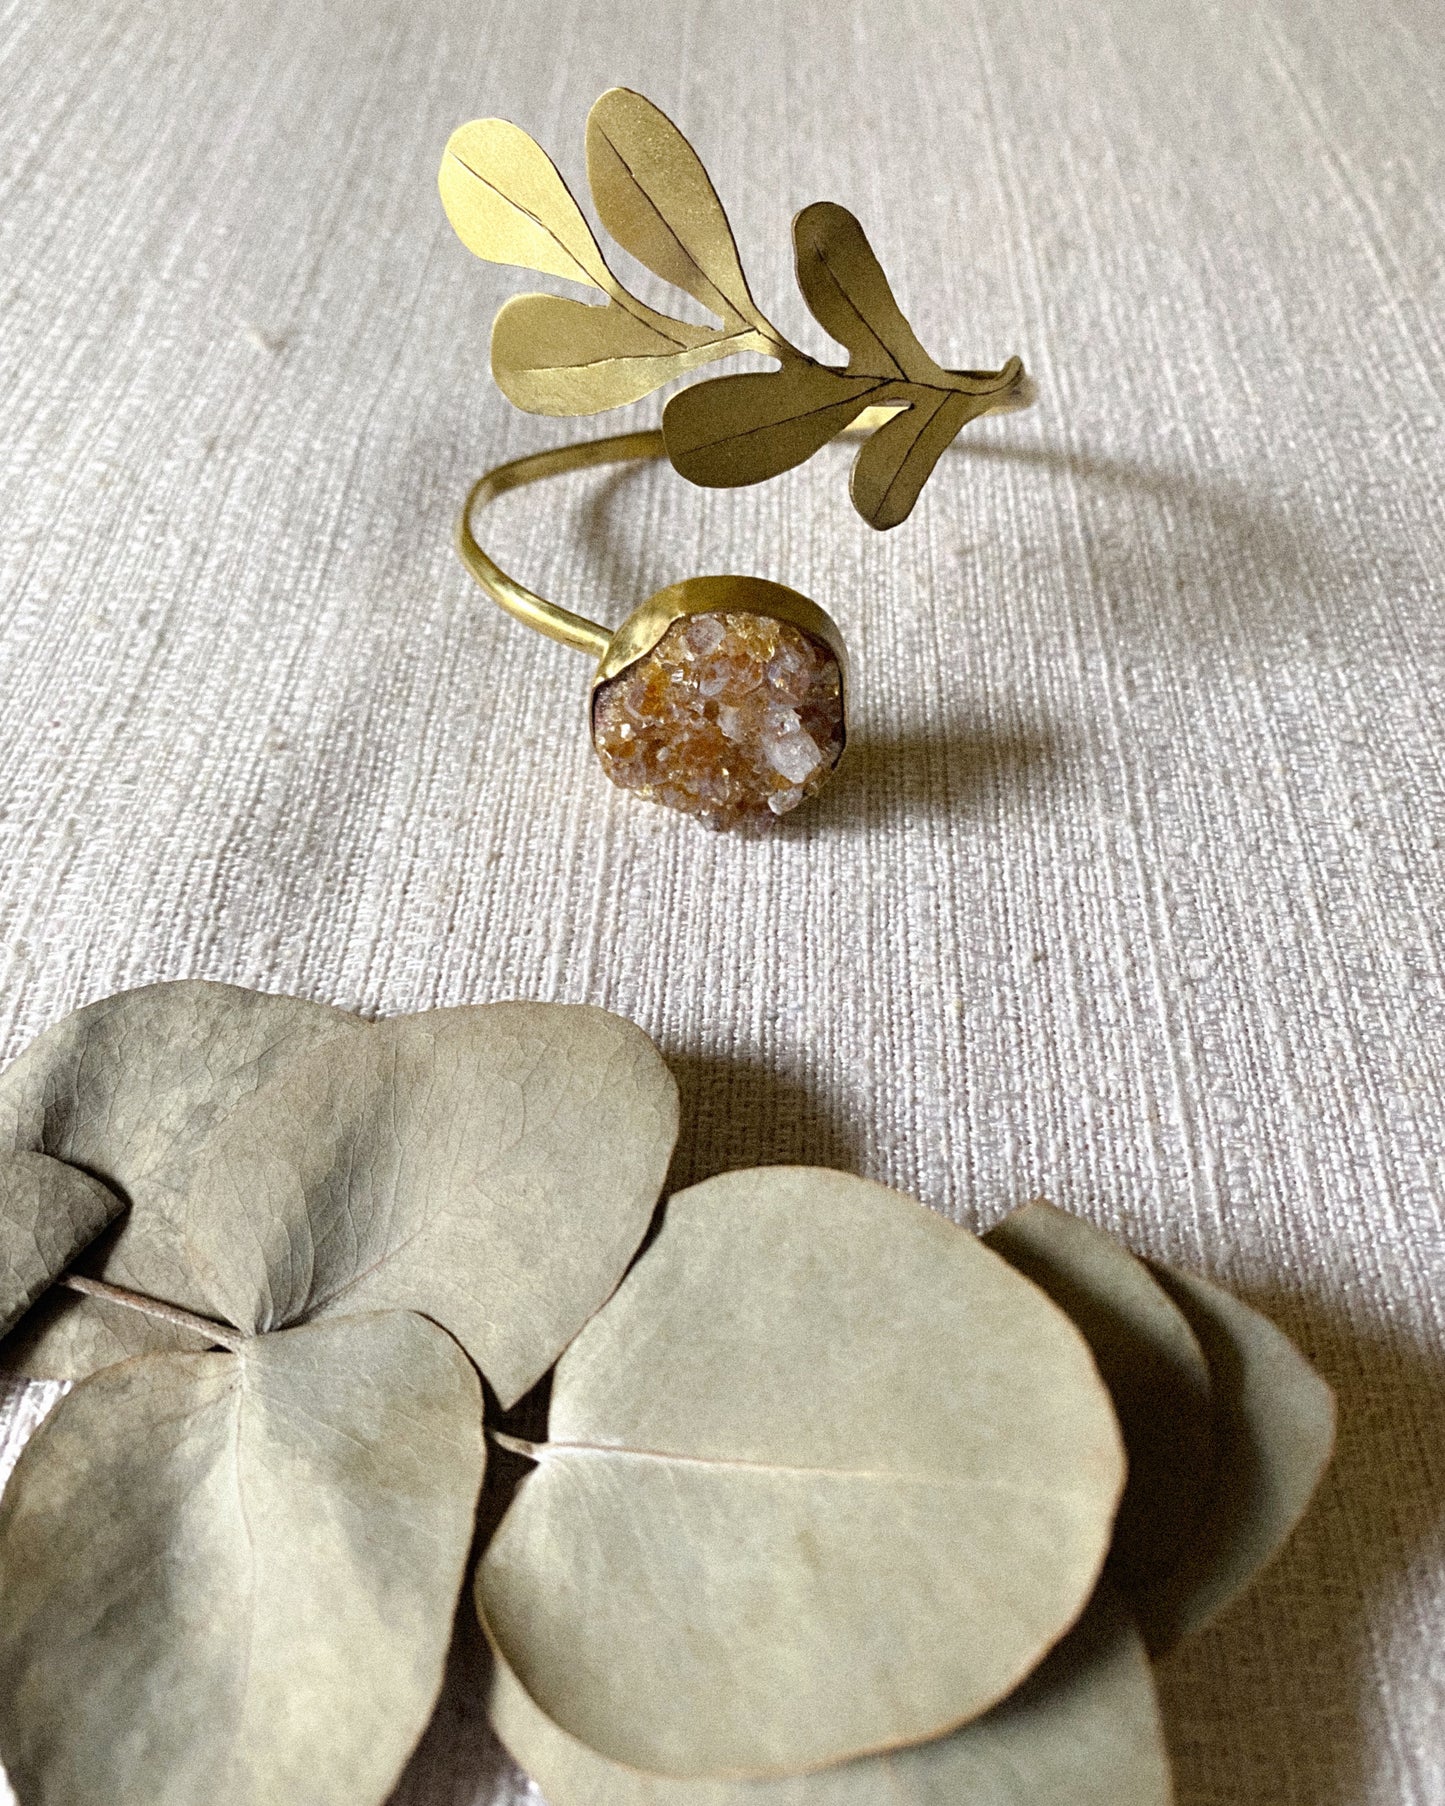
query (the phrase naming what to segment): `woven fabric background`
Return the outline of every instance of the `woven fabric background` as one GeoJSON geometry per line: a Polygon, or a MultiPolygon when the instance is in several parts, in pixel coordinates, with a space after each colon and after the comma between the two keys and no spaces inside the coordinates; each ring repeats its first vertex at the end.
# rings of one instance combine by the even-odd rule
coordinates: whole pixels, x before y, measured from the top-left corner
{"type": "MultiPolygon", "coordinates": [[[[1324,1496],[1269,1576],[1161,1677],[1183,1806],[1440,1806],[1445,1800],[1445,1326],[1441,1156],[1445,1113],[1444,692],[1445,13],[1434,0],[1117,0],[1058,7],[1043,0],[347,0],[0,0],[0,1058],[86,1000],[155,978],[200,974],[386,1014],[506,996],[589,1000],[633,1016],[661,1042],[685,1089],[679,1178],[779,1158],[850,1166],[977,1227],[1039,1192],[1243,1292],[1297,1337],[1340,1393],[1342,1441],[1324,1496]],[[855,654],[854,742],[834,787],[765,840],[714,837],[609,790],[586,744],[584,660],[509,623],[467,582],[449,546],[459,496],[483,466],[576,429],[513,414],[488,382],[492,310],[531,280],[470,259],[439,213],[434,166],[455,123],[498,112],[529,128],[580,181],[585,108],[609,84],[637,85],[677,117],[713,171],[763,303],[804,343],[820,343],[790,281],[790,214],[824,196],[860,214],[926,344],[948,364],[1026,357],[1042,392],[1036,411],[971,427],[903,529],[877,537],[849,509],[844,448],[753,492],[694,492],[665,469],[579,476],[505,499],[490,522],[496,555],[533,585],[607,620],[681,575],[737,569],[789,582],[834,612],[855,654]]],[[[463,1674],[397,1798],[412,1806],[474,1806],[524,1789],[489,1743],[463,1674]]],[[[49,1395],[10,1391],[2,1421],[10,1454],[49,1395]]]]}

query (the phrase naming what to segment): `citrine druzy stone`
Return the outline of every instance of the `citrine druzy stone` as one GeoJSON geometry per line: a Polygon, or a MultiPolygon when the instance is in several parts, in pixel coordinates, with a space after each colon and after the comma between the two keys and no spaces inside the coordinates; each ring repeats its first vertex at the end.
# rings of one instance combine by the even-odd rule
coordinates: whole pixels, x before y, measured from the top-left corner
{"type": "Polygon", "coordinates": [[[693,614],[672,622],[655,648],[594,691],[593,738],[605,772],[614,783],[719,829],[785,814],[821,787],[842,754],[844,731],[842,681],[838,661],[830,649],[793,624],[748,611],[693,614]]]}

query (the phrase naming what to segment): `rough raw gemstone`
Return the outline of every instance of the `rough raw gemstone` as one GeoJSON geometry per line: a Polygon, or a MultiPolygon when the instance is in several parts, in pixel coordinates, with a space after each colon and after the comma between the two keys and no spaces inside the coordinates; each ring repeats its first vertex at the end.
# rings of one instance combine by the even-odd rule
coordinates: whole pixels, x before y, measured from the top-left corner
{"type": "Polygon", "coordinates": [[[752,613],[697,614],[674,622],[653,650],[595,692],[592,735],[604,769],[614,783],[695,817],[712,828],[728,828],[786,813],[819,789],[836,764],[843,746],[843,702],[839,667],[832,651],[794,625],[752,613]]]}

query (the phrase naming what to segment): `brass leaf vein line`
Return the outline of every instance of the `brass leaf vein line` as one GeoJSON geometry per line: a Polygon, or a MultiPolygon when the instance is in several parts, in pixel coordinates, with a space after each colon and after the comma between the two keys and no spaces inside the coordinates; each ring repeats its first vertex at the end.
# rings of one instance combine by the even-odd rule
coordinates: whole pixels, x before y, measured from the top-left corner
{"type": "MultiPolygon", "coordinates": [[[[500,188],[453,151],[452,158],[476,180],[533,223],[554,243],[579,273],[580,279],[590,286],[597,287],[595,279],[588,273],[570,248],[545,221],[500,188]]],[[[617,284],[614,298],[630,314],[659,331],[660,335],[679,349],[685,348],[682,341],[676,339],[654,323],[665,316],[656,315],[648,321],[639,304],[621,284],[617,284]]]]}
{"type": "Polygon", "coordinates": [[[631,180],[634,186],[674,245],[719,303],[716,311],[725,319],[741,319],[745,317],[718,286],[690,249],[680,238],[606,128],[598,126],[599,133],[631,180]]]}
{"type": "Polygon", "coordinates": [[[774,431],[781,425],[809,419],[845,405],[854,400],[864,402],[868,396],[891,387],[895,378],[880,378],[852,396],[843,397],[779,420],[766,421],[758,425],[723,434],[719,438],[690,445],[682,455],[690,457],[696,453],[711,450],[718,446],[749,438],[757,434],[774,431]]]}
{"type": "Polygon", "coordinates": [[[837,275],[824,247],[819,246],[816,253],[819,262],[827,273],[839,298],[849,309],[892,367],[894,375],[898,380],[909,380],[907,371],[878,331],[852,298],[837,275]]]}

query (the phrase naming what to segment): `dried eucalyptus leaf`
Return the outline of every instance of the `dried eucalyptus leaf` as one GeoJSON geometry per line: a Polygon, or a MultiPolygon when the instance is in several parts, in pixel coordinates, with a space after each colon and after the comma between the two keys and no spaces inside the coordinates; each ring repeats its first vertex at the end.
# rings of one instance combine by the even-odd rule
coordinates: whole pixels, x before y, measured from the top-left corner
{"type": "MultiPolygon", "coordinates": [[[[396,1307],[420,1309],[454,1334],[508,1404],[528,1388],[616,1285],[648,1224],[676,1136],[676,1088],[655,1048],[633,1024],[591,1007],[505,1003],[446,1010],[371,1024],[318,1005],[191,981],[126,993],[89,1007],[48,1033],[0,1079],[0,1145],[28,1147],[85,1165],[132,1201],[127,1218],[96,1264],[103,1279],[255,1333],[341,1313],[396,1307]]],[[[57,1362],[65,1349],[41,1336],[38,1353],[57,1362]]]]}
{"type": "Polygon", "coordinates": [[[64,1399],[26,1450],[0,1505],[0,1755],[21,1799],[36,1806],[196,1806],[363,1806],[384,1799],[426,1722],[439,1688],[483,1467],[480,1388],[467,1359],[443,1331],[412,1314],[395,1311],[260,1338],[239,1354],[149,1356],[96,1374],[64,1399]]]}
{"type": "Polygon", "coordinates": [[[922,347],[899,308],[886,277],[855,215],[836,203],[818,202],[801,210],[793,224],[797,277],[806,303],[821,326],[850,352],[849,373],[888,380],[946,385],[949,378],[922,347]]]}
{"type": "Polygon", "coordinates": [[[1010,1691],[1075,1620],[1098,1577],[1124,1476],[1115,1416],[1082,1338],[1061,1311],[967,1233],[894,1192],[836,1172],[775,1168],[722,1175],[673,1197],[658,1236],[613,1299],[568,1348],[554,1374],[548,1436],[478,1569],[478,1608],[491,1639],[536,1704],[564,1731],[625,1766],[678,1776],[784,1774],[932,1736],[977,1716],[1010,1691]]]}
{"type": "Polygon", "coordinates": [[[729,353],[734,347],[705,329],[674,321],[664,330],[610,302],[603,307],[570,298],[533,294],[514,297],[496,314],[491,343],[492,370],[499,387],[513,404],[527,411],[547,415],[589,415],[636,401],[677,377],[729,353]]]}
{"type": "MultiPolygon", "coordinates": [[[[144,987],[88,1005],[48,1029],[0,1075],[0,1150],[41,1152],[96,1173],[131,1206],[119,1237],[109,1237],[83,1267],[122,1285],[131,1281],[127,1250],[137,1254],[136,1289],[207,1315],[209,1300],[192,1273],[170,1205],[185,1188],[197,1151],[227,1114],[258,1089],[280,1081],[309,1050],[348,1030],[356,1019],[326,1005],[190,980],[144,987]]],[[[0,1348],[0,1361],[13,1368],[16,1342],[26,1343],[25,1373],[57,1379],[84,1378],[112,1338],[112,1325],[126,1338],[142,1338],[127,1354],[178,1346],[150,1325],[119,1326],[115,1310],[91,1299],[46,1300],[0,1348]]]]}
{"type": "Polygon", "coordinates": [[[608,1760],[559,1729],[541,1712],[503,1662],[496,1663],[489,1704],[492,1721],[504,1745],[540,1786],[551,1806],[877,1806],[885,1800],[896,1806],[1170,1806],[1171,1785],[1152,1676],[1142,1641],[1117,1603],[1100,1594],[1075,1629],[1011,1698],[960,1731],[936,1740],[812,1772],[770,1780],[681,1779],[647,1775],[608,1760]]]}
{"type": "Polygon", "coordinates": [[[1174,1571],[1197,1527],[1203,1503],[1213,1484],[1217,1462],[1209,1364],[1187,1320],[1140,1261],[1111,1236],[1042,1200],[1018,1208],[983,1236],[984,1241],[1048,1294],[1076,1323],[1091,1347],[1119,1417],[1129,1461],[1129,1478],[1120,1508],[1110,1560],[1113,1577],[1130,1599],[1174,1571]]]}
{"type": "Polygon", "coordinates": [[[1150,1650],[1160,1654],[1200,1628],[1232,1601],[1279,1551],[1306,1510],[1332,1455],[1335,1430],[1334,1394],[1290,1340],[1263,1315],[1204,1279],[1152,1264],[1152,1272],[1189,1321],[1209,1361],[1216,1412],[1219,1464],[1217,1482],[1198,1530],[1176,1571],[1132,1603],[1150,1650]]]}
{"type": "Polygon", "coordinates": [[[614,292],[616,286],[594,235],[554,164],[530,136],[515,125],[497,118],[467,122],[452,133],[444,150],[438,178],[440,196],[449,221],[468,251],[489,261],[532,269],[614,292]]]}
{"type": "Polygon", "coordinates": [[[755,372],[719,377],[693,385],[670,399],[664,411],[663,426],[668,458],[681,475],[700,486],[739,486],[766,480],[803,462],[842,431],[887,387],[874,378],[850,376],[807,362],[793,361],[774,372],[755,372]]]}
{"type": "Polygon", "coordinates": [[[623,87],[604,92],[589,112],[586,135],[589,180],[599,216],[613,237],[647,268],[692,296],[731,326],[766,325],[751,296],[729,222],[706,171],[691,145],[665,114],[643,96],[623,87]]]}
{"type": "Polygon", "coordinates": [[[0,1154],[0,1335],[4,1335],[123,1207],[120,1197],[80,1170],[40,1153],[0,1154]]]}
{"type": "Polygon", "coordinates": [[[104,1300],[54,1288],[36,1303],[0,1345],[0,1370],[38,1380],[71,1380],[140,1355],[166,1353],[200,1353],[215,1345],[213,1341],[136,1310],[104,1300]]]}

